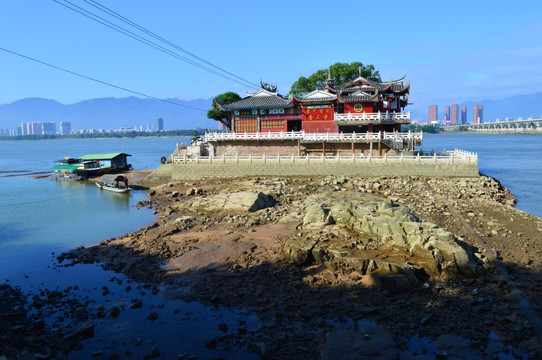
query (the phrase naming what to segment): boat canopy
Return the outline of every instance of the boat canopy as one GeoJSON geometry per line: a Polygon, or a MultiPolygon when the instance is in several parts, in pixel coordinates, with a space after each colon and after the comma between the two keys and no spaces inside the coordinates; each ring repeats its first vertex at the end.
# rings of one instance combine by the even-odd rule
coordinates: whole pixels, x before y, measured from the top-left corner
{"type": "Polygon", "coordinates": [[[124,182],[128,179],[125,176],[116,174],[106,174],[101,177],[101,181],[104,183],[112,183],[116,181],[124,182]]]}
{"type": "Polygon", "coordinates": [[[53,170],[72,170],[70,171],[76,170],[81,167],[81,164],[77,165],[61,164],[62,165],[57,165],[53,167],[53,170]]]}
{"type": "Polygon", "coordinates": [[[97,154],[85,155],[80,158],[82,160],[111,160],[119,156],[123,155],[127,157],[127,156],[131,156],[130,154],[122,153],[107,153],[105,154],[97,154]]]}

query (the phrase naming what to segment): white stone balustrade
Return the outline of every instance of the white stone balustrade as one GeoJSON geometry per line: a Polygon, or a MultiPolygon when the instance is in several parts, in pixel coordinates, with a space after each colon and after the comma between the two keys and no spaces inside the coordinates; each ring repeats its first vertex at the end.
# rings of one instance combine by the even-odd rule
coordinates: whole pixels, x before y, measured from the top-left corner
{"type": "Polygon", "coordinates": [[[478,155],[471,152],[460,150],[456,150],[445,155],[436,155],[426,156],[414,155],[410,156],[406,155],[393,156],[349,155],[341,155],[339,154],[330,156],[320,155],[307,155],[303,156],[285,155],[255,155],[241,156],[237,155],[233,156],[182,156],[174,155],[171,159],[173,163],[180,164],[260,164],[265,163],[274,164],[317,163],[334,164],[357,164],[361,165],[380,164],[417,164],[421,165],[425,164],[430,165],[439,164],[456,165],[460,166],[465,165],[477,165],[478,161],[478,155]]]}
{"type": "Polygon", "coordinates": [[[403,141],[404,140],[413,140],[419,142],[423,140],[423,132],[396,132],[352,133],[307,133],[303,131],[293,132],[252,132],[236,133],[214,132],[206,133],[203,138],[203,142],[231,141],[234,140],[300,140],[303,142],[373,142],[387,140],[403,141]]]}
{"type": "Polygon", "coordinates": [[[347,113],[343,114],[335,113],[334,118],[335,123],[339,125],[346,125],[350,124],[355,125],[372,124],[405,123],[410,123],[410,112],[403,112],[399,113],[391,112],[385,112],[367,113],[363,112],[361,113],[347,113]]]}

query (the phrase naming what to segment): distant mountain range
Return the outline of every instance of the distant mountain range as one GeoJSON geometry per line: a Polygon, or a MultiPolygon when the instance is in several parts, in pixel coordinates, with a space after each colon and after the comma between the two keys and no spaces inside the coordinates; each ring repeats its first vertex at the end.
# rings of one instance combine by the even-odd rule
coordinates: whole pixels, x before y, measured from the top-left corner
{"type": "MultiPolygon", "coordinates": [[[[532,116],[534,118],[542,119],[542,92],[529,95],[520,95],[497,100],[493,100],[487,99],[479,101],[469,101],[458,104],[460,110],[462,106],[467,106],[467,121],[472,123],[473,113],[473,105],[478,104],[483,105],[483,122],[494,122],[497,118],[503,121],[508,117],[515,119],[519,117],[526,119],[532,116]]],[[[421,117],[426,122],[428,118],[427,114],[428,109],[419,109],[411,110],[411,117],[412,119],[421,117]]],[[[444,119],[444,110],[446,105],[453,105],[451,104],[438,104],[438,115],[440,120],[444,119]]]]}
{"type": "Polygon", "coordinates": [[[125,98],[98,98],[65,105],[53,100],[38,98],[25,98],[9,104],[0,105],[0,128],[14,129],[23,122],[49,122],[53,121],[58,124],[62,121],[70,121],[73,129],[116,129],[121,127],[138,125],[149,126],[156,126],[156,119],[160,117],[164,119],[164,129],[170,129],[217,128],[217,122],[207,118],[206,113],[211,107],[212,98],[187,101],[173,98],[165,100],[185,106],[180,106],[157,100],[132,97],[125,98]]]}
{"type": "MultiPolygon", "coordinates": [[[[0,128],[14,129],[23,122],[55,122],[68,121],[72,122],[72,129],[116,129],[121,127],[138,125],[149,126],[156,126],[156,119],[160,117],[164,119],[164,129],[170,129],[217,128],[217,121],[207,119],[206,111],[211,108],[212,98],[187,101],[173,98],[167,100],[184,106],[175,105],[157,100],[128,97],[126,98],[100,98],[82,101],[77,103],[65,105],[53,100],[38,98],[28,98],[16,101],[12,103],[0,105],[0,128]]],[[[467,119],[471,123],[474,103],[483,105],[483,118],[485,122],[492,122],[499,118],[503,120],[507,117],[542,118],[542,92],[530,95],[520,95],[498,100],[467,101],[458,106],[467,105],[467,119]]],[[[413,119],[422,115],[422,119],[427,120],[427,109],[410,109],[413,119]]],[[[453,104],[437,104],[439,108],[439,118],[443,120],[444,106],[453,104]]]]}

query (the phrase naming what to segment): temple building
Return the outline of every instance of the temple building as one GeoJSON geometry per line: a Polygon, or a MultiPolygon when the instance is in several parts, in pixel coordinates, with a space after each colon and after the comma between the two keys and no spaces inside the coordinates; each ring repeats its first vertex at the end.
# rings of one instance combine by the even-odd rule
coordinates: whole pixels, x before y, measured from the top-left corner
{"type": "Polygon", "coordinates": [[[412,153],[422,140],[422,133],[401,132],[401,124],[410,124],[410,112],[401,112],[407,104],[410,87],[410,83],[403,84],[404,78],[387,82],[376,82],[360,76],[351,82],[340,86],[336,85],[329,72],[324,90],[315,90],[305,95],[286,97],[279,94],[276,87],[261,82],[261,89],[237,101],[225,104],[217,104],[217,108],[227,113],[227,122],[231,127],[225,132],[207,133],[203,140],[207,146],[210,155],[292,155],[319,154],[328,155],[341,154],[374,155],[412,153]]]}

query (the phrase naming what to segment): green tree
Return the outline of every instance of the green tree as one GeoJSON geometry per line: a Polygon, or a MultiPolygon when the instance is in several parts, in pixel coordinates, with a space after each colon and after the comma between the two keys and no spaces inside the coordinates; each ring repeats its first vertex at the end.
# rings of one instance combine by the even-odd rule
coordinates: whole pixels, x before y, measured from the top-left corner
{"type": "Polygon", "coordinates": [[[194,130],[191,141],[191,145],[192,144],[199,142],[201,139],[201,138],[198,131],[196,130],[194,130]]]}
{"type": "Polygon", "coordinates": [[[212,109],[208,110],[207,116],[209,119],[213,119],[222,123],[228,128],[231,128],[231,119],[229,119],[227,115],[228,113],[221,110],[217,108],[216,103],[225,104],[233,102],[242,99],[237,93],[231,92],[227,92],[216,96],[213,100],[212,105],[212,109]]]}
{"type": "MultiPolygon", "coordinates": [[[[336,63],[330,67],[331,69],[331,76],[334,80],[336,85],[343,85],[354,80],[360,76],[360,75],[367,79],[380,82],[381,80],[379,72],[375,69],[373,65],[364,65],[360,62],[353,62],[351,63],[336,63]]],[[[326,81],[328,78],[328,69],[320,69],[307,78],[302,76],[293,84],[289,93],[293,95],[300,95],[305,94],[317,89],[321,90],[325,89],[326,81]]]]}

